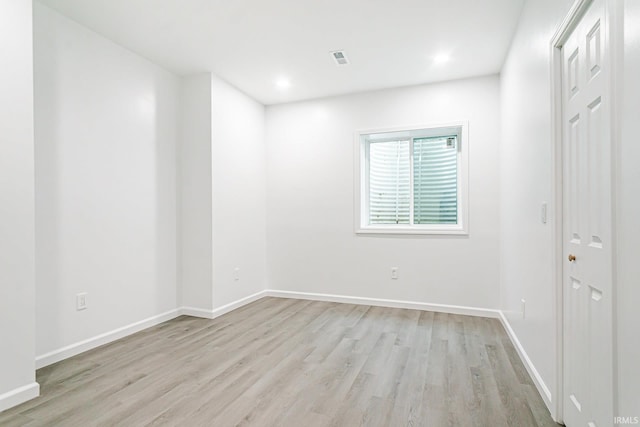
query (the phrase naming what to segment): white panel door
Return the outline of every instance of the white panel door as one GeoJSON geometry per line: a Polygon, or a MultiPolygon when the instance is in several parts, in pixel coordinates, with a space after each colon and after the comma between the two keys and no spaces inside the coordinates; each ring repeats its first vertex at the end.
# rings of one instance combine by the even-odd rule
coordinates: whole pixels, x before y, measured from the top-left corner
{"type": "Polygon", "coordinates": [[[564,202],[563,239],[565,261],[563,286],[564,306],[564,420],[567,426],[605,427],[613,425],[612,304],[612,248],[610,107],[608,92],[608,55],[605,37],[604,0],[594,0],[562,48],[563,74],[563,198],[564,202]]]}

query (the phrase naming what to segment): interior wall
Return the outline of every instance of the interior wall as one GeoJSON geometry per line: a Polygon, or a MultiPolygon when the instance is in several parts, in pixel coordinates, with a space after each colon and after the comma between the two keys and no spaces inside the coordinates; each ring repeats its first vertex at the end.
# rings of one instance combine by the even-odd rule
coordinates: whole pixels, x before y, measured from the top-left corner
{"type": "Polygon", "coordinates": [[[498,260],[499,195],[498,188],[499,104],[499,76],[479,78],[357,94],[267,107],[267,229],[268,285],[270,289],[486,308],[497,308],[499,303],[498,260]],[[469,181],[470,223],[468,236],[408,236],[354,235],[354,134],[356,130],[461,121],[469,121],[469,181]],[[399,267],[399,279],[391,280],[390,267],[399,267]]]}
{"type": "Polygon", "coordinates": [[[177,109],[180,79],[157,66],[36,2],[34,6],[35,38],[36,231],[37,327],[36,352],[40,355],[176,308],[176,167],[177,109]],[[76,294],[80,292],[87,292],[88,309],[76,312],[76,294]]]}
{"type": "Polygon", "coordinates": [[[34,253],[34,153],[33,120],[32,21],[32,8],[30,0],[0,1],[0,94],[0,210],[0,411],[23,400],[37,395],[38,387],[35,381],[35,372],[34,253]],[[24,396],[25,387],[31,387],[30,396],[24,396]]]}
{"type": "Polygon", "coordinates": [[[618,407],[613,416],[630,417],[640,417],[640,343],[638,339],[638,325],[640,325],[640,311],[637,306],[640,301],[640,264],[637,258],[640,239],[640,228],[637,223],[640,216],[640,166],[640,145],[637,140],[640,133],[640,124],[638,117],[640,110],[640,83],[638,79],[640,75],[640,10],[640,3],[636,0],[624,0],[624,66],[622,70],[623,84],[620,88],[622,113],[620,117],[622,128],[618,157],[618,190],[616,212],[617,237],[618,241],[616,254],[618,274],[616,286],[617,296],[617,375],[618,407]]]}
{"type": "Polygon", "coordinates": [[[212,140],[211,147],[213,214],[213,308],[224,305],[264,290],[266,285],[266,204],[265,125],[265,107],[212,74],[211,81],[211,115],[212,140]]]}
{"type": "Polygon", "coordinates": [[[265,289],[266,266],[266,194],[265,174],[264,106],[210,73],[183,77],[181,113],[182,117],[180,151],[180,225],[181,231],[180,266],[180,284],[182,305],[191,309],[190,314],[210,316],[211,311],[259,292],[265,289]]]}
{"type": "Polygon", "coordinates": [[[502,141],[500,151],[500,242],[501,260],[500,265],[501,307],[518,338],[551,394],[553,405],[556,400],[556,328],[554,274],[551,251],[554,245],[552,224],[553,218],[549,216],[547,224],[542,223],[540,214],[542,202],[548,203],[548,212],[553,212],[552,187],[552,171],[550,59],[550,45],[552,37],[572,4],[573,0],[540,0],[526,2],[519,24],[501,74],[502,141]],[[525,318],[521,309],[521,299],[526,301],[525,318]]]}
{"type": "Polygon", "coordinates": [[[209,310],[213,309],[212,282],[213,269],[212,238],[212,198],[211,149],[211,76],[208,72],[196,75],[184,77],[182,81],[180,112],[180,137],[178,163],[179,177],[179,296],[180,306],[209,310]]]}

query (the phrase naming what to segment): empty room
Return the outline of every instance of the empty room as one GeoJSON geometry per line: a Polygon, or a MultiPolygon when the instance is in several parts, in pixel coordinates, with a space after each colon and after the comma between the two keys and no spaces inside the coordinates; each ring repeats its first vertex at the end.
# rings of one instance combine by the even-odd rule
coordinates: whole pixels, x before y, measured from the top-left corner
{"type": "Polygon", "coordinates": [[[305,426],[616,427],[640,424],[640,242],[640,0],[0,0],[0,426],[305,426]]]}

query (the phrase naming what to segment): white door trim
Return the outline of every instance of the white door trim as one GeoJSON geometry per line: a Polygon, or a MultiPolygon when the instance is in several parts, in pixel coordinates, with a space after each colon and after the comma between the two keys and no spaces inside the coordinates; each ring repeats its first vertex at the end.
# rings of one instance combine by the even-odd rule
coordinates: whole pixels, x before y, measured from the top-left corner
{"type": "MultiPolygon", "coordinates": [[[[552,182],[553,218],[551,222],[554,238],[551,250],[554,274],[556,334],[556,387],[552,404],[552,416],[556,422],[563,423],[563,349],[564,345],[563,320],[564,316],[563,285],[563,267],[564,263],[563,242],[563,167],[562,146],[563,142],[562,99],[562,57],[561,48],[594,0],[575,0],[553,37],[550,46],[551,84],[551,138],[552,182]]],[[[612,163],[611,167],[612,175],[611,201],[612,209],[617,205],[616,190],[618,184],[617,171],[620,122],[618,116],[621,89],[618,77],[622,69],[623,35],[622,28],[623,6],[622,0],[605,0],[606,39],[609,55],[610,77],[607,89],[610,98],[612,163]]],[[[615,339],[616,317],[616,289],[617,265],[612,261],[613,277],[613,329],[614,393],[613,400],[615,413],[617,406],[617,382],[616,369],[617,351],[615,339]]],[[[612,220],[613,254],[614,261],[616,252],[616,215],[613,211],[612,220]]]]}
{"type": "Polygon", "coordinates": [[[564,333],[563,326],[564,308],[563,285],[563,161],[562,80],[562,57],[561,48],[577,25],[580,18],[591,4],[593,0],[576,0],[558,28],[552,39],[550,47],[551,81],[551,115],[552,145],[551,149],[552,169],[552,197],[554,209],[553,221],[551,221],[554,238],[552,250],[552,263],[554,274],[556,334],[556,387],[552,401],[552,416],[556,422],[563,423],[563,387],[564,371],[563,367],[564,351],[564,333]]]}

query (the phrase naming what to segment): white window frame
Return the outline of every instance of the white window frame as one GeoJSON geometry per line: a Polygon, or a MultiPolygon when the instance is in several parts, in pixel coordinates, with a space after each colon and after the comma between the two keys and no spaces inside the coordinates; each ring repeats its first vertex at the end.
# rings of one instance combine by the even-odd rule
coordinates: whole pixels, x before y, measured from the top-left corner
{"type": "MultiPolygon", "coordinates": [[[[447,123],[396,127],[388,128],[359,130],[355,132],[354,151],[355,168],[354,185],[354,222],[355,234],[442,235],[468,235],[469,213],[468,180],[468,171],[469,167],[468,152],[469,141],[467,120],[447,123]],[[458,224],[423,224],[415,225],[397,224],[369,225],[369,210],[368,147],[367,137],[372,134],[391,133],[393,132],[406,132],[419,133],[420,137],[428,137],[452,135],[457,135],[458,158],[457,167],[458,178],[457,187],[458,224]]],[[[411,187],[410,195],[411,199],[410,207],[411,222],[413,222],[413,173],[410,173],[411,187]]],[[[413,172],[413,142],[414,135],[411,139],[410,163],[413,172]]]]}

